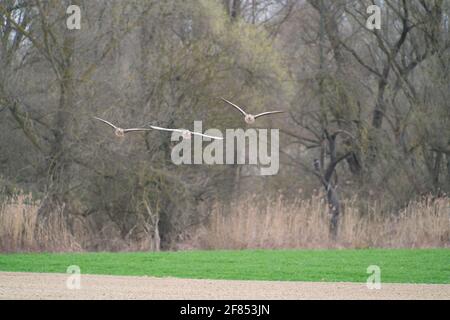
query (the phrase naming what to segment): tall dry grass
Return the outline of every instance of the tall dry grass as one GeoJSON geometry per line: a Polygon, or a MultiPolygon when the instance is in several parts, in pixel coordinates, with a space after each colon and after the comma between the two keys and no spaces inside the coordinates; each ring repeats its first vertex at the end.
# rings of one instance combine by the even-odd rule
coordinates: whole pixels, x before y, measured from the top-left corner
{"type": "Polygon", "coordinates": [[[48,216],[45,225],[37,223],[38,213],[40,202],[31,200],[31,196],[25,195],[18,195],[18,196],[8,200],[0,205],[0,252],[6,252],[29,251],[80,251],[81,247],[70,232],[67,224],[63,216],[63,212],[64,208],[60,208],[48,216]]]}
{"type": "MultiPolygon", "coordinates": [[[[254,198],[249,198],[231,205],[232,211],[227,215],[220,205],[215,206],[208,222],[194,231],[189,243],[181,243],[178,248],[221,249],[267,248],[357,248],[380,247],[450,247],[450,205],[449,198],[427,199],[412,202],[396,214],[382,212],[382,207],[378,201],[367,202],[362,205],[356,198],[343,202],[343,211],[339,224],[338,238],[334,241],[329,236],[329,218],[327,204],[323,196],[318,194],[306,200],[286,201],[281,197],[273,201],[261,201],[254,198]]],[[[40,203],[31,201],[29,196],[21,195],[0,205],[0,252],[35,251],[71,251],[92,250],[121,251],[150,250],[149,238],[139,239],[132,237],[122,239],[115,228],[103,228],[101,232],[88,232],[89,228],[85,223],[71,231],[63,215],[64,208],[60,208],[48,216],[44,224],[38,224],[37,219],[40,203]]]]}
{"type": "Polygon", "coordinates": [[[154,245],[154,239],[137,227],[132,229],[124,238],[113,222],[105,223],[100,227],[92,226],[92,221],[84,220],[72,220],[65,216],[64,207],[59,207],[48,215],[45,220],[38,224],[38,212],[41,205],[41,201],[33,201],[30,196],[21,194],[0,204],[0,252],[30,252],[35,251],[58,252],[89,251],[141,251],[158,250],[154,245]]]}
{"type": "Polygon", "coordinates": [[[434,199],[430,198],[412,202],[399,212],[395,214],[382,213],[379,202],[373,201],[362,206],[356,199],[344,201],[343,206],[343,212],[339,224],[339,233],[335,242],[329,237],[329,218],[327,204],[322,195],[315,195],[311,199],[286,202],[281,197],[274,201],[270,201],[261,208],[257,208],[255,199],[249,199],[233,204],[234,211],[227,216],[218,205],[213,211],[208,224],[196,230],[192,245],[197,248],[212,249],[276,248],[357,248],[380,247],[400,247],[404,248],[419,247],[450,247],[450,207],[449,198],[434,199]]]}

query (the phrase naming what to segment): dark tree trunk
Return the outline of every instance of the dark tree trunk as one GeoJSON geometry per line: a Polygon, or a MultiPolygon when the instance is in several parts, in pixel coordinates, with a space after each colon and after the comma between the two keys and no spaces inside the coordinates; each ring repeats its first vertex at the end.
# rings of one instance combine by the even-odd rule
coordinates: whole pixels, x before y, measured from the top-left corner
{"type": "Polygon", "coordinates": [[[59,102],[58,109],[53,120],[53,139],[48,156],[47,170],[49,175],[48,180],[48,195],[45,199],[38,213],[38,224],[46,220],[46,217],[59,208],[62,208],[67,202],[68,191],[70,188],[70,176],[69,172],[71,160],[70,149],[76,128],[73,120],[74,106],[74,99],[75,93],[74,80],[73,56],[75,39],[73,31],[66,30],[65,33],[61,51],[63,55],[59,64],[54,66],[58,68],[59,74],[59,102]]]}
{"type": "Polygon", "coordinates": [[[320,162],[317,158],[314,162],[314,167],[316,172],[316,176],[320,179],[321,182],[324,187],[326,193],[330,216],[330,223],[329,227],[331,238],[336,241],[338,233],[338,226],[340,214],[340,202],[337,190],[336,189],[336,185],[333,185],[332,178],[335,174],[336,166],[342,161],[348,158],[352,153],[348,153],[342,156],[338,157],[336,151],[336,144],[337,134],[330,135],[325,129],[324,135],[325,133],[326,140],[328,144],[328,148],[330,153],[330,161],[324,173],[321,169],[320,162]]]}

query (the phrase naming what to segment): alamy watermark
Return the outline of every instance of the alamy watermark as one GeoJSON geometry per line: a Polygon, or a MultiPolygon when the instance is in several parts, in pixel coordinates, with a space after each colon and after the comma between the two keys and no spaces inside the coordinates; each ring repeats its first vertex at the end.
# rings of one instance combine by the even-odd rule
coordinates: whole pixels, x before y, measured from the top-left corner
{"type": "MultiPolygon", "coordinates": [[[[172,132],[171,141],[178,142],[173,148],[171,154],[172,162],[177,165],[199,165],[203,164],[210,165],[230,165],[235,164],[242,165],[246,164],[251,165],[257,165],[260,170],[260,175],[264,176],[277,174],[279,170],[279,129],[259,129],[249,128],[245,129],[226,129],[225,137],[219,129],[208,129],[203,133],[205,134],[226,139],[215,139],[194,135],[192,139],[186,139],[182,132],[172,132]],[[206,146],[204,142],[209,142],[206,146]]],[[[202,121],[194,121],[194,132],[202,132],[202,121]]]]}
{"type": "Polygon", "coordinates": [[[379,6],[375,5],[370,5],[372,6],[368,6],[367,11],[368,14],[370,14],[366,22],[366,28],[370,30],[375,30],[373,29],[380,30],[381,28],[381,9],[379,6]]]}
{"type": "MultiPolygon", "coordinates": [[[[66,20],[66,25],[69,30],[81,30],[81,8],[77,5],[71,5],[67,7],[66,12],[69,15],[66,20]]],[[[366,22],[366,28],[370,30],[375,30],[373,29],[381,30],[381,8],[377,5],[371,5],[367,7],[367,12],[370,16],[368,18],[366,22]]]]}
{"type": "Polygon", "coordinates": [[[67,268],[66,273],[70,274],[66,280],[66,285],[67,289],[72,290],[77,290],[81,289],[81,270],[79,266],[76,265],[72,265],[67,268]]]}
{"type": "Polygon", "coordinates": [[[71,5],[66,9],[66,14],[70,15],[66,20],[66,25],[69,30],[80,30],[81,28],[81,10],[79,6],[75,5],[71,5]]]}
{"type": "Polygon", "coordinates": [[[369,290],[380,290],[381,288],[381,271],[380,267],[375,265],[372,265],[367,268],[367,273],[371,275],[367,279],[366,285],[369,290]]]}

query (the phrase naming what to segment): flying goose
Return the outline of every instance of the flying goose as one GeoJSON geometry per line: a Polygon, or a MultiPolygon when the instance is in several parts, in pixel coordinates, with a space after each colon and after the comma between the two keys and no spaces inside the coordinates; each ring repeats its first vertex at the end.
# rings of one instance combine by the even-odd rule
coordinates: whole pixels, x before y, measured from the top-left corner
{"type": "Polygon", "coordinates": [[[255,115],[250,114],[245,112],[242,108],[231,102],[221,97],[222,100],[234,107],[238,110],[244,115],[244,119],[247,124],[252,124],[255,122],[256,118],[273,114],[282,113],[285,111],[273,111],[265,112],[255,115]]]}
{"type": "Polygon", "coordinates": [[[124,137],[126,133],[133,132],[145,131],[149,131],[153,129],[145,128],[132,128],[124,129],[116,126],[110,122],[100,118],[96,117],[94,117],[95,119],[100,121],[110,126],[115,130],[114,132],[117,137],[124,137]]]}
{"type": "Polygon", "coordinates": [[[157,130],[166,131],[177,132],[181,132],[184,139],[191,139],[191,135],[197,135],[213,139],[216,139],[223,140],[223,137],[220,137],[203,134],[198,132],[194,132],[189,130],[181,129],[172,129],[166,128],[150,125],[151,128],[157,130]]]}

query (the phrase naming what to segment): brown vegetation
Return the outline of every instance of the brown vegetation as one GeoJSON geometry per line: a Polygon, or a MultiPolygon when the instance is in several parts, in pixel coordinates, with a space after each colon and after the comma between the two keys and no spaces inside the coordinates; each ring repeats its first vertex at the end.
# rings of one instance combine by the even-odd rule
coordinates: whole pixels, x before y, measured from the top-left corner
{"type": "Polygon", "coordinates": [[[56,210],[50,214],[44,224],[38,224],[37,219],[39,207],[39,203],[32,201],[30,196],[20,195],[11,199],[0,205],[0,251],[6,252],[17,251],[37,251],[41,250],[48,251],[76,251],[82,249],[68,228],[66,221],[62,218],[62,210],[56,210]]]}
{"type": "Polygon", "coordinates": [[[55,208],[46,218],[43,222],[38,220],[38,213],[42,205],[41,201],[34,201],[30,195],[20,195],[6,201],[0,205],[0,252],[30,252],[34,251],[57,252],[96,250],[100,248],[111,251],[123,250],[130,251],[144,250],[145,251],[155,249],[151,247],[152,243],[151,238],[143,239],[138,240],[129,236],[121,237],[120,232],[112,225],[108,224],[102,227],[99,233],[96,228],[83,221],[72,221],[64,217],[64,207],[55,208]]]}
{"type": "Polygon", "coordinates": [[[200,228],[194,242],[194,247],[213,249],[277,248],[349,248],[394,247],[405,248],[450,246],[450,203],[447,197],[434,199],[430,197],[417,201],[412,202],[395,214],[383,213],[378,201],[371,201],[361,206],[355,198],[344,202],[343,214],[339,227],[340,232],[337,239],[333,239],[330,234],[328,228],[330,218],[326,201],[322,195],[316,195],[306,200],[296,200],[288,203],[281,198],[269,202],[262,210],[254,206],[256,202],[248,201],[241,201],[233,205],[233,211],[228,214],[222,211],[220,206],[216,207],[208,224],[200,228]]]}
{"type": "MultiPolygon", "coordinates": [[[[449,199],[445,197],[435,199],[428,197],[421,200],[412,202],[395,214],[382,213],[377,201],[370,202],[361,207],[356,199],[345,201],[343,216],[339,224],[340,233],[336,240],[332,239],[327,227],[330,218],[323,195],[318,194],[307,200],[286,201],[280,197],[261,206],[252,198],[232,204],[232,213],[225,212],[222,205],[216,205],[205,224],[193,229],[186,240],[177,244],[177,248],[218,249],[281,248],[353,248],[386,247],[414,248],[421,247],[445,247],[450,245],[449,199]]],[[[52,213],[44,224],[37,223],[37,215],[40,204],[23,195],[3,204],[0,209],[0,251],[6,252],[19,251],[72,251],[93,250],[100,245],[111,250],[150,250],[150,241],[123,241],[119,235],[110,230],[100,235],[80,224],[72,231],[62,216],[63,208],[52,213]]]]}

